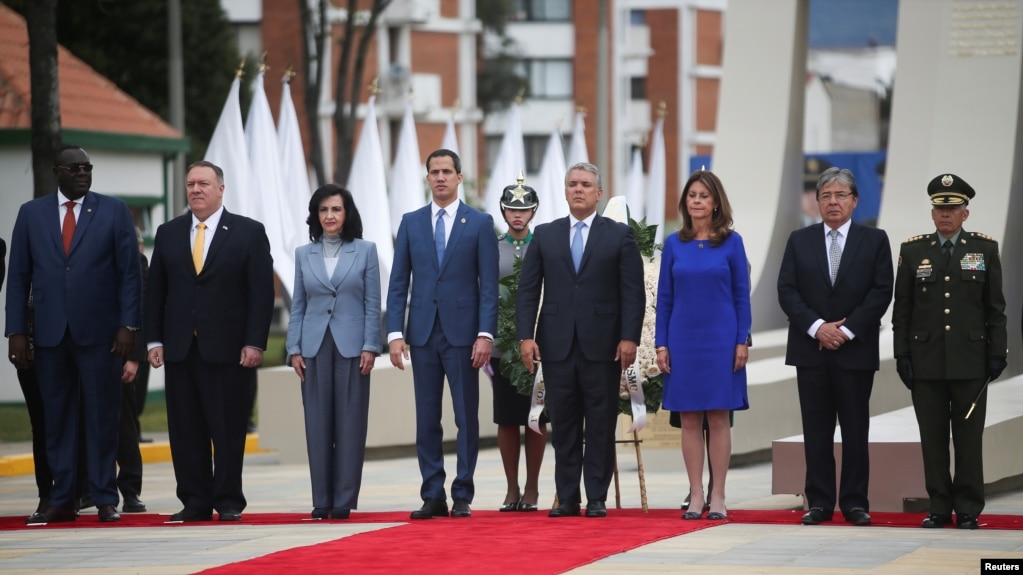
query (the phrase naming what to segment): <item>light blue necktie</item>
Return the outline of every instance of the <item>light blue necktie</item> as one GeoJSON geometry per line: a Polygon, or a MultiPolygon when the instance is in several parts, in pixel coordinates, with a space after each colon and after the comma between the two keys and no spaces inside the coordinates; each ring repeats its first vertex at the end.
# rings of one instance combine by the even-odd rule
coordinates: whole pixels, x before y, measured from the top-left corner
{"type": "Polygon", "coordinates": [[[571,246],[571,253],[576,273],[579,271],[584,249],[584,243],[582,231],[586,224],[581,221],[575,225],[576,229],[571,246]]]}
{"type": "Polygon", "coordinates": [[[446,240],[445,229],[443,221],[445,215],[445,211],[442,207],[438,212],[435,230],[435,234],[434,238],[437,255],[438,264],[441,264],[443,260],[446,244],[446,240]]]}

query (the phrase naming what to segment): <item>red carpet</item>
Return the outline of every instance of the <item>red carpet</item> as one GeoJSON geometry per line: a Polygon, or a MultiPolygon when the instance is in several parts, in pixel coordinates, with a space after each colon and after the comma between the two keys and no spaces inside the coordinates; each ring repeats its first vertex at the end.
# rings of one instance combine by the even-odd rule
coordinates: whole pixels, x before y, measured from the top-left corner
{"type": "MultiPolygon", "coordinates": [[[[475,511],[471,519],[439,519],[411,522],[406,511],[382,512],[354,512],[346,523],[399,523],[394,526],[315,545],[291,549],[208,570],[203,573],[219,575],[278,573],[289,568],[306,569],[314,565],[342,565],[353,572],[374,574],[407,571],[459,574],[484,571],[490,574],[513,574],[527,572],[532,574],[561,573],[606,557],[663,539],[724,524],[710,521],[681,521],[678,510],[651,510],[647,515],[636,509],[612,510],[606,519],[569,518],[552,520],[544,513],[499,513],[495,511],[475,511]],[[543,562],[529,563],[528,556],[543,557],[543,562]]],[[[94,514],[85,514],[76,522],[27,527],[24,516],[0,517],[0,530],[90,528],[225,526],[217,521],[185,524],[168,524],[169,515],[143,514],[124,514],[118,524],[100,524],[94,514]]],[[[730,510],[729,523],[798,525],[803,511],[769,510],[730,510]]],[[[246,513],[242,525],[311,525],[306,513],[246,513]]],[[[873,526],[918,528],[925,514],[874,512],[873,526]]],[[[982,529],[1023,530],[1023,515],[981,515],[982,529]]],[[[837,513],[836,520],[811,529],[826,529],[828,525],[847,526],[837,513]]]]}

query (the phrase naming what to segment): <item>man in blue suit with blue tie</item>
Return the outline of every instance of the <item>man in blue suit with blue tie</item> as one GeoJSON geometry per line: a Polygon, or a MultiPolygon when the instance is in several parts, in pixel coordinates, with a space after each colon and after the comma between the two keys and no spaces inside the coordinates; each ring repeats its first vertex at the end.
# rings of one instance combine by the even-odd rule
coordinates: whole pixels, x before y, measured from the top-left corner
{"type": "Polygon", "coordinates": [[[462,180],[460,158],[447,148],[433,151],[426,160],[427,182],[433,195],[430,204],[404,215],[398,230],[387,301],[387,327],[391,363],[402,370],[411,350],[416,407],[417,453],[422,479],[423,507],[412,512],[411,519],[427,519],[448,514],[442,444],[443,432],[441,425],[443,382],[446,375],[453,400],[457,430],[457,474],[451,485],[452,517],[469,517],[474,491],[473,478],[479,447],[479,368],[489,362],[497,323],[498,295],[498,249],[492,218],[459,201],[456,191],[462,180]],[[409,320],[403,332],[407,300],[409,320]]]}
{"type": "Polygon", "coordinates": [[[32,523],[75,521],[78,492],[75,482],[79,440],[79,416],[83,417],[89,488],[101,522],[118,522],[118,496],[115,473],[120,405],[120,362],[114,358],[131,353],[140,321],[141,276],[133,218],[123,201],[91,191],[93,167],[86,152],[78,146],[64,146],[57,152],[54,173],[58,176],[59,191],[21,205],[12,236],[5,334],[9,339],[9,358],[18,370],[35,363],[46,423],[47,458],[54,477],[48,508],[33,515],[32,523]],[[34,351],[28,339],[28,300],[31,289],[34,301],[34,351]]]}

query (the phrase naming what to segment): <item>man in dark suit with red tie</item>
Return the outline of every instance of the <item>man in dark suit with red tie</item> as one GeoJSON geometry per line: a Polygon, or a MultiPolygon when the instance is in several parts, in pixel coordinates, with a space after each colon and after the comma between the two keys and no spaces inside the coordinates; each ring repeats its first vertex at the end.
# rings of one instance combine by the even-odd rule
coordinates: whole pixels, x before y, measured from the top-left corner
{"type": "Polygon", "coordinates": [[[19,371],[35,365],[44,414],[47,458],[54,478],[48,507],[33,515],[32,523],[75,521],[79,490],[76,485],[80,427],[84,432],[89,489],[101,522],[119,521],[115,466],[121,391],[119,382],[120,362],[116,357],[130,354],[140,321],[141,278],[132,216],[123,201],[91,191],[93,166],[84,148],[66,145],[57,151],[55,168],[59,189],[53,194],[22,204],[12,236],[5,333],[9,338],[9,358],[19,371]],[[34,349],[29,346],[28,307],[30,290],[34,301],[34,349]]]}
{"type": "Polygon", "coordinates": [[[579,163],[568,169],[564,188],[571,215],[537,227],[523,264],[516,300],[516,331],[520,341],[520,351],[526,368],[533,373],[535,361],[542,359],[555,456],[555,481],[559,505],[548,513],[552,517],[578,516],[581,504],[580,478],[586,488],[586,517],[606,517],[606,498],[615,465],[614,440],[621,372],[635,360],[645,309],[645,296],[642,259],[631,227],[597,215],[596,206],[603,193],[599,169],[590,163],[579,163]]]}
{"type": "Polygon", "coordinates": [[[806,462],[805,496],[809,508],[801,523],[812,526],[831,519],[836,505],[836,472],[833,441],[836,415],[842,431],[842,471],[837,503],[847,521],[855,525],[870,525],[868,491],[869,469],[869,402],[874,374],[879,368],[879,343],[880,321],[890,302],[893,289],[893,267],[889,240],[884,230],[858,225],[850,220],[859,198],[854,177],[848,170],[831,167],[822,173],[817,183],[817,198],[823,222],[793,232],[788,239],[778,279],[779,302],[789,321],[786,364],[796,366],[806,462]]]}
{"type": "Polygon", "coordinates": [[[224,175],[220,167],[201,160],[190,165],[186,180],[189,212],[158,227],[146,294],[145,321],[149,364],[155,368],[167,366],[166,391],[169,437],[179,500],[185,508],[171,516],[171,521],[206,521],[211,519],[215,508],[221,521],[239,521],[246,502],[242,489],[242,468],[251,393],[268,339],[274,299],[273,271],[268,238],[261,223],[223,209],[224,175]]]}

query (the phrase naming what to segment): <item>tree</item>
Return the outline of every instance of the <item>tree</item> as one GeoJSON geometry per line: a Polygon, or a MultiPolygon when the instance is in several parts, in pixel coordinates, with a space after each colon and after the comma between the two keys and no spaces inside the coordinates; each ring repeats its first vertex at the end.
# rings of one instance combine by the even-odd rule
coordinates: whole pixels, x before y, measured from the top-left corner
{"type": "Polygon", "coordinates": [[[512,0],[476,0],[476,13],[486,33],[477,37],[477,105],[486,112],[507,107],[528,87],[528,79],[519,74],[519,63],[521,59],[516,43],[506,33],[506,26],[516,8],[516,2],[512,0]],[[485,38],[488,33],[492,41],[496,41],[496,45],[485,38]]]}
{"type": "MultiPolygon", "coordinates": [[[[361,93],[365,86],[364,80],[366,60],[371,43],[376,33],[379,18],[393,0],[372,0],[368,10],[358,11],[359,4],[367,4],[356,0],[347,0],[343,32],[340,41],[340,56],[336,75],[334,123],[337,143],[333,181],[342,182],[347,181],[354,152],[354,130],[358,120],[357,111],[361,93]]],[[[319,0],[315,12],[308,7],[305,0],[298,0],[302,14],[305,90],[307,122],[312,147],[310,153],[319,181],[326,181],[319,135],[319,100],[323,79],[322,70],[332,55],[333,44],[325,41],[330,37],[330,24],[327,13],[331,0],[319,0]]]]}
{"type": "Polygon", "coordinates": [[[31,90],[31,146],[34,189],[33,196],[39,198],[51,193],[57,184],[56,177],[53,173],[53,159],[61,144],[61,124],[57,59],[57,40],[55,32],[57,15],[57,0],[36,0],[31,2],[25,13],[29,42],[30,80],[31,90]]]}
{"type": "MultiPolygon", "coordinates": [[[[55,34],[55,40],[131,96],[166,120],[169,116],[167,33],[167,9],[165,0],[78,0],[61,3],[61,10],[47,23],[50,34],[55,34]]],[[[186,0],[182,14],[185,78],[186,136],[190,138],[189,161],[202,158],[217,121],[239,61],[233,30],[217,0],[186,0]]],[[[56,0],[4,0],[14,9],[26,15],[46,4],[56,5],[56,0]]],[[[36,107],[36,99],[33,93],[33,111],[36,107]]]]}

